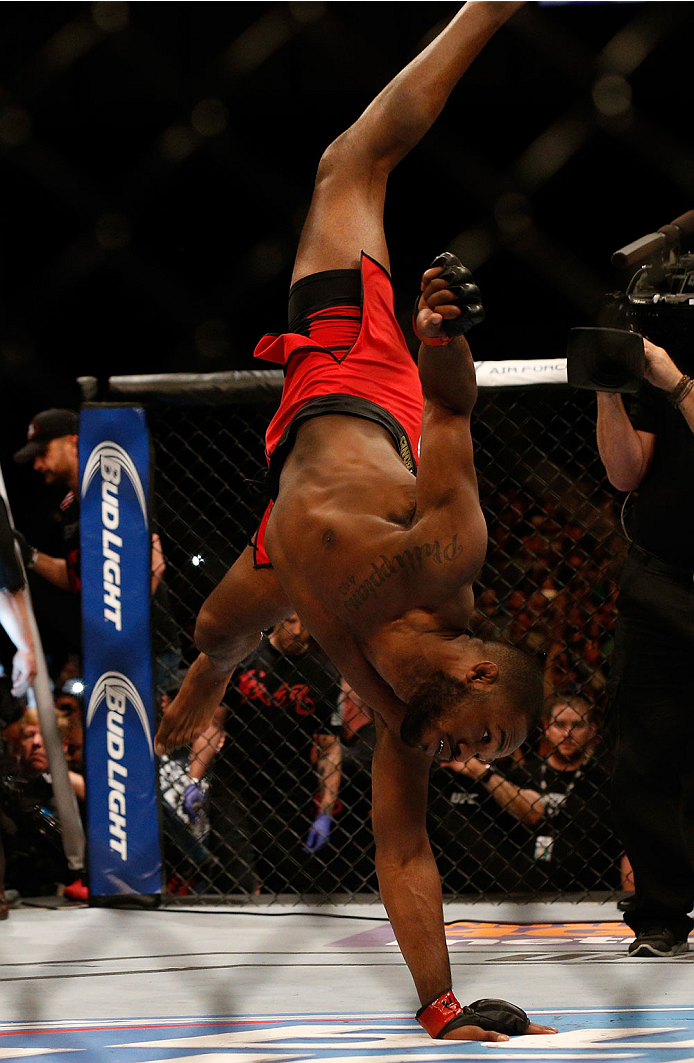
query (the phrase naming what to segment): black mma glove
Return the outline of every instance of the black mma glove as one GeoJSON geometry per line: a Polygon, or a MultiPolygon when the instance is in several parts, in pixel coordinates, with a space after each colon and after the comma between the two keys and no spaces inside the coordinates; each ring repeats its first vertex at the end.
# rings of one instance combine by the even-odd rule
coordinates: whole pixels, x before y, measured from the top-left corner
{"type": "MultiPolygon", "coordinates": [[[[445,252],[436,257],[428,268],[442,267],[442,272],[436,279],[445,281],[447,288],[453,296],[452,304],[461,310],[460,316],[451,320],[444,319],[441,327],[450,342],[453,337],[465,334],[477,324],[481,323],[485,316],[481,301],[481,294],[470,271],[464,266],[456,256],[449,252],[445,252]]],[[[417,332],[416,321],[421,293],[416,298],[413,316],[414,332],[423,343],[430,345],[446,344],[445,340],[436,340],[430,337],[423,337],[417,332]]]]}
{"type": "Polygon", "coordinates": [[[450,989],[415,1014],[418,1021],[433,1039],[442,1039],[450,1031],[463,1026],[476,1026],[485,1030],[510,1035],[525,1034],[530,1023],[527,1014],[520,1008],[510,1002],[493,998],[484,998],[474,1002],[468,1006],[461,1006],[450,989]]]}

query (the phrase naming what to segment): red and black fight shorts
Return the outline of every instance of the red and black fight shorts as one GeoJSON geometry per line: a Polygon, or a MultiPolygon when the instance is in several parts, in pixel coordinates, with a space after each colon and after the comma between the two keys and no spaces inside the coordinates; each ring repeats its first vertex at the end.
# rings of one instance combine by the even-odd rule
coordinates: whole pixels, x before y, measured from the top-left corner
{"type": "MultiPolygon", "coordinates": [[[[283,366],[285,377],[280,405],[266,432],[266,449],[272,497],[277,493],[281,468],[292,448],[299,426],[311,417],[337,413],[362,417],[383,425],[390,433],[394,446],[409,469],[415,474],[424,400],[418,372],[395,316],[392,286],[387,270],[363,253],[360,270],[326,271],[303,278],[291,287],[289,302],[290,333],[264,336],[256,348],[254,356],[283,366]]],[[[273,502],[267,507],[254,543],[256,568],[270,563],[264,548],[264,532],[273,502]]]]}

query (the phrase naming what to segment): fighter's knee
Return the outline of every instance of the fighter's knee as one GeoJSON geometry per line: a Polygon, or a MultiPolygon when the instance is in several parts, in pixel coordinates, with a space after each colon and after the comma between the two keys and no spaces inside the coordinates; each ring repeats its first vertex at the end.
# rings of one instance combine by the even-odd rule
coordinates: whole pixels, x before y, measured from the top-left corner
{"type": "Polygon", "coordinates": [[[381,163],[386,164],[371,150],[368,142],[358,137],[352,129],[348,129],[335,139],[325,150],[320,160],[316,177],[316,186],[330,182],[335,184],[343,180],[351,183],[378,170],[381,163]]]}
{"type": "Polygon", "coordinates": [[[316,184],[320,184],[337,176],[346,168],[348,156],[348,149],[346,143],[347,134],[343,133],[327,147],[320,159],[316,176],[316,184]]]}
{"type": "Polygon", "coordinates": [[[216,656],[229,641],[233,641],[233,631],[229,630],[229,625],[224,623],[215,611],[203,606],[197,618],[195,628],[194,637],[196,648],[210,656],[216,656]]]}
{"type": "Polygon", "coordinates": [[[232,666],[254,649],[258,641],[258,634],[237,631],[229,620],[222,618],[212,609],[203,606],[197,618],[194,635],[196,648],[215,660],[228,660],[232,666]]]}

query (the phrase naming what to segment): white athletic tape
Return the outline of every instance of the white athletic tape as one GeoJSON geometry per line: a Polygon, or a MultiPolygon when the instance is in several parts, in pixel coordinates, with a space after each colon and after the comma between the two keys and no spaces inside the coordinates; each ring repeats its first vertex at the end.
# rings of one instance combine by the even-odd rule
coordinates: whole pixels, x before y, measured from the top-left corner
{"type": "Polygon", "coordinates": [[[566,358],[555,359],[539,359],[496,361],[478,361],[474,362],[478,387],[490,387],[547,384],[567,384],[566,358]]]}

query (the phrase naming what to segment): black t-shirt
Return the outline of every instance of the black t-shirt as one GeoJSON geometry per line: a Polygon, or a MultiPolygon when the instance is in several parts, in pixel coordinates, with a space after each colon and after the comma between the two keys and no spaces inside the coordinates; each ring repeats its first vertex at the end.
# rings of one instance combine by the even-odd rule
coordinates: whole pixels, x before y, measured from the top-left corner
{"type": "Polygon", "coordinates": [[[451,769],[434,766],[431,774],[428,816],[428,829],[442,879],[444,892],[488,892],[521,890],[523,886],[523,865],[519,866],[517,856],[525,840],[523,827],[512,817],[503,813],[485,785],[451,769]]]}
{"type": "Polygon", "coordinates": [[[536,869],[535,880],[537,889],[576,891],[619,888],[620,876],[618,863],[622,848],[614,834],[609,799],[609,778],[598,758],[590,758],[578,771],[561,771],[554,768],[542,757],[533,753],[528,756],[522,766],[516,766],[506,774],[509,781],[540,793],[545,799],[545,816],[535,828],[523,828],[526,836],[521,850],[536,869]]]}
{"type": "Polygon", "coordinates": [[[680,411],[670,404],[663,391],[646,382],[631,403],[630,418],[634,428],[657,435],[652,462],[636,494],[627,524],[629,532],[636,544],[671,563],[686,567],[694,567],[694,434],[680,411]]]}
{"type": "Polygon", "coordinates": [[[0,591],[9,591],[14,592],[21,589],[25,584],[16,554],[14,539],[4,499],[0,496],[0,591]]]}
{"type": "Polygon", "coordinates": [[[557,771],[538,755],[530,753],[521,767],[508,760],[498,765],[499,774],[517,786],[535,791],[546,799],[548,811],[536,827],[527,827],[497,803],[488,785],[447,769],[436,769],[432,774],[432,799],[430,805],[430,832],[445,890],[526,892],[589,891],[619,888],[620,878],[618,863],[621,847],[612,830],[607,773],[597,759],[590,759],[580,773],[557,771]]]}
{"type": "Polygon", "coordinates": [[[260,802],[270,811],[288,802],[303,811],[318,787],[316,768],[311,758],[314,735],[340,734],[339,708],[340,678],[334,667],[316,646],[311,644],[305,652],[292,656],[282,655],[264,636],[257,650],[240,665],[233,678],[225,700],[230,709],[226,721],[226,741],[213,767],[213,784],[229,786],[248,807],[260,802]]]}

